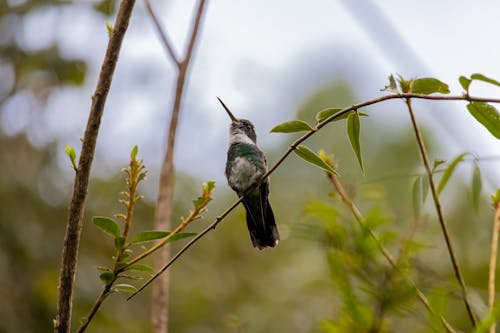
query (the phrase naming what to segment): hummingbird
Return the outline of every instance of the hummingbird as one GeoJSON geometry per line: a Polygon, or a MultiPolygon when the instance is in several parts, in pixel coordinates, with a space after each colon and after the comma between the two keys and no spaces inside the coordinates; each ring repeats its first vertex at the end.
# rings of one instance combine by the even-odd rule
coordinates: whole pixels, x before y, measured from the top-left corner
{"type": "Polygon", "coordinates": [[[260,250],[269,247],[273,247],[277,245],[280,239],[276,225],[274,215],[269,200],[269,179],[262,180],[262,176],[267,172],[267,162],[264,154],[257,145],[257,139],[254,125],[249,120],[236,118],[218,96],[217,98],[229,116],[231,120],[229,143],[225,173],[229,186],[236,192],[239,197],[245,196],[242,201],[246,212],[246,222],[253,245],[260,250]],[[261,181],[260,185],[255,187],[261,181]]]}

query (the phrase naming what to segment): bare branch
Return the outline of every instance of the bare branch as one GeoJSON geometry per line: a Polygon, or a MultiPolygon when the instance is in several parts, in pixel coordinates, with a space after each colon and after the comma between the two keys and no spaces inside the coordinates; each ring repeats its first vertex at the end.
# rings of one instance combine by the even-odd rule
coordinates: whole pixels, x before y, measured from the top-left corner
{"type": "Polygon", "coordinates": [[[150,0],[144,0],[148,12],[151,17],[157,31],[159,35],[163,45],[169,56],[178,68],[180,66],[180,62],[175,52],[171,42],[166,31],[162,26],[153,10],[150,0]]]}
{"type": "MultiPolygon", "coordinates": [[[[170,122],[165,154],[160,173],[159,188],[155,220],[155,227],[159,230],[171,230],[171,217],[173,206],[174,170],[174,162],[173,160],[177,128],[185,84],[188,71],[193,52],[195,46],[206,1],[200,0],[197,9],[191,28],[188,45],[184,58],[180,61],[176,58],[171,45],[161,27],[150,6],[148,9],[156,25],[162,39],[163,43],[169,54],[178,67],[175,90],[174,102],[172,106],[170,122]]],[[[153,286],[152,315],[152,332],[163,333],[168,331],[168,276],[165,276],[153,286]]],[[[157,252],[154,258],[154,265],[157,269],[170,258],[170,244],[167,244],[157,252]]]]}
{"type": "Polygon", "coordinates": [[[124,36],[128,26],[135,0],[123,0],[120,6],[114,28],[110,38],[93,97],[78,166],[75,177],[72,199],[70,204],[62,253],[61,269],[58,292],[58,301],[54,332],[65,333],[70,330],[74,282],[76,270],[83,214],[88,185],[90,171],[95,149],[99,128],[106,100],[111,84],[113,75],[124,36]]]}

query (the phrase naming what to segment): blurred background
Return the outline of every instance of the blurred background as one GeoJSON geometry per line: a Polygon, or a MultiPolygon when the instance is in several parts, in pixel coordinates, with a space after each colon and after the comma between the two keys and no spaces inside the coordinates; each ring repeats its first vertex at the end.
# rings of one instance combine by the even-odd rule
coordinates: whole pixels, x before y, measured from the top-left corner
{"type": "MultiPolygon", "coordinates": [[[[229,121],[214,96],[220,96],[238,117],[250,119],[256,125],[259,142],[272,166],[295,136],[268,133],[278,123],[297,118],[313,123],[315,112],[327,107],[341,107],[379,96],[391,72],[407,78],[433,76],[449,84],[453,95],[462,93],[457,77],[477,72],[500,80],[499,3],[492,0],[479,3],[460,1],[427,2],[320,0],[308,1],[212,1],[208,3],[184,100],[176,148],[175,220],[186,213],[205,180],[218,181],[214,199],[205,218],[189,228],[199,231],[236,199],[225,183],[224,172],[229,121]]],[[[79,150],[94,88],[108,40],[105,21],[113,22],[119,2],[113,0],[95,1],[0,0],[0,226],[0,332],[50,332],[55,311],[61,250],[74,173],[63,148],[67,144],[79,150]]],[[[406,290],[382,293],[393,295],[393,303],[380,300],[381,286],[391,286],[387,265],[377,252],[366,250],[366,237],[330,195],[333,189],[320,171],[292,156],[272,175],[271,198],[282,238],[278,248],[261,252],[253,249],[245,226],[243,209],[239,208],[172,266],[171,332],[334,332],[335,325],[347,331],[360,331],[355,318],[382,319],[378,331],[400,331],[401,326],[416,332],[427,332],[431,326],[439,330],[422,305],[406,290]]],[[[130,150],[136,143],[150,173],[140,191],[147,198],[137,207],[134,230],[151,229],[170,106],[173,96],[174,68],[165,55],[142,0],[137,2],[123,45],[103,119],[91,175],[76,284],[74,327],[85,316],[101,289],[96,267],[111,263],[112,243],[91,224],[91,216],[120,213],[119,192],[125,188],[121,169],[127,165],[130,150]]],[[[423,172],[406,110],[402,101],[392,101],[362,110],[370,115],[362,119],[361,143],[366,171],[363,176],[350,147],[343,121],[331,125],[306,142],[310,148],[334,154],[343,183],[391,249],[412,262],[412,275],[438,308],[462,331],[470,329],[429,198],[417,218],[412,205],[412,184],[423,172]],[[418,245],[418,252],[405,250],[409,239],[418,245]]],[[[482,173],[483,191],[478,212],[473,209],[470,190],[472,161],[461,164],[441,198],[463,270],[478,312],[484,309],[492,209],[488,198],[499,185],[500,143],[470,116],[463,103],[415,101],[415,110],[421,123],[431,159],[449,161],[464,151],[477,154],[482,173]]],[[[150,289],[128,303],[122,294],[110,297],[91,325],[90,332],[148,332],[150,289]]],[[[174,0],[152,2],[180,55],[195,2],[174,0]]],[[[498,89],[474,82],[470,94],[498,98],[498,89]]]]}

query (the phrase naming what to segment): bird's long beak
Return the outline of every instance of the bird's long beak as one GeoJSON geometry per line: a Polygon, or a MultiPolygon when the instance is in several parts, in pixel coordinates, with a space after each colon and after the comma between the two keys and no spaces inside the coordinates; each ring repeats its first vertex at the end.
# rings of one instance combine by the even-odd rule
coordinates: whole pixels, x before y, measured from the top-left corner
{"type": "Polygon", "coordinates": [[[229,116],[231,118],[232,122],[236,122],[237,120],[237,118],[235,117],[224,103],[218,96],[217,98],[222,105],[225,110],[229,116]]]}

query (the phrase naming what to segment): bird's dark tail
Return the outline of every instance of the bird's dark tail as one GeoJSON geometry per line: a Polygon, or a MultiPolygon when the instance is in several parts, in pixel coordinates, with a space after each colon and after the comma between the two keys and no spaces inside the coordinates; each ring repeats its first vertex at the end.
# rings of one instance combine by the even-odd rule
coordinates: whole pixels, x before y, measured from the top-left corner
{"type": "Polygon", "coordinates": [[[256,190],[252,193],[248,194],[243,201],[246,212],[246,217],[247,225],[254,247],[261,249],[268,247],[275,247],[280,239],[279,234],[277,229],[273,212],[268,199],[268,195],[267,184],[263,184],[262,188],[256,190]]]}

